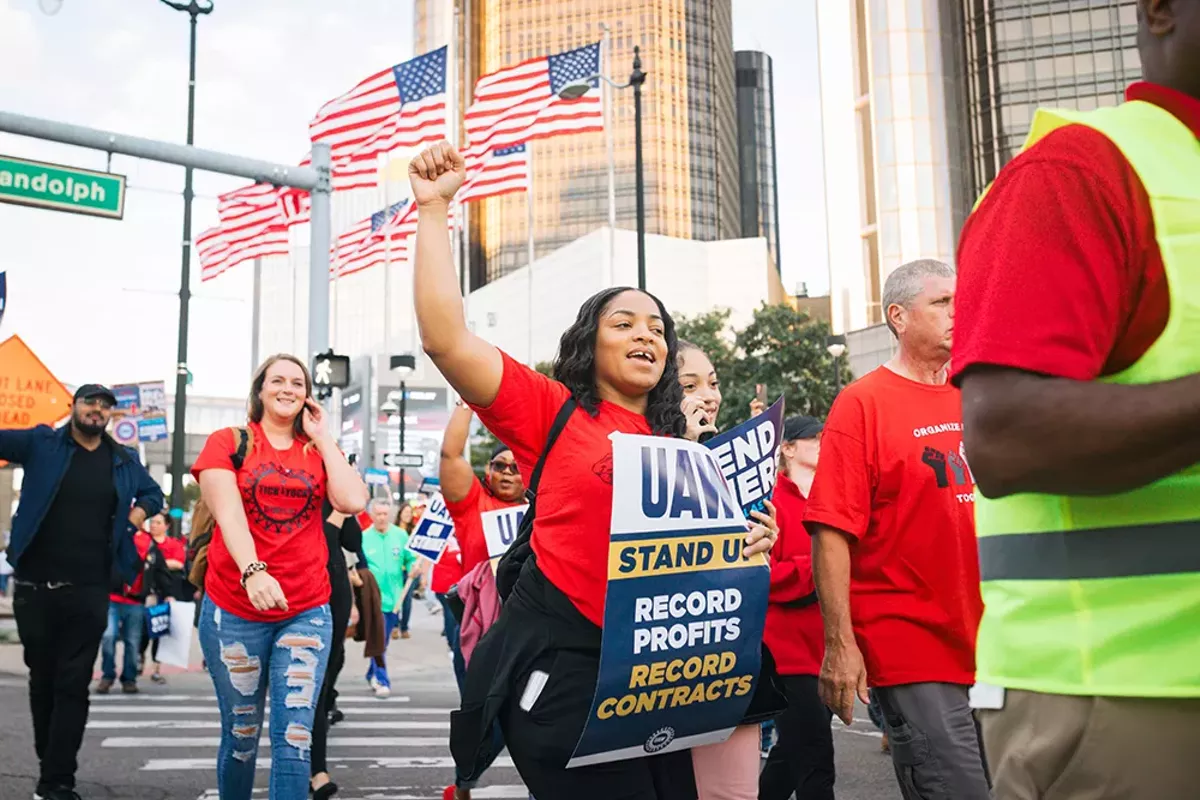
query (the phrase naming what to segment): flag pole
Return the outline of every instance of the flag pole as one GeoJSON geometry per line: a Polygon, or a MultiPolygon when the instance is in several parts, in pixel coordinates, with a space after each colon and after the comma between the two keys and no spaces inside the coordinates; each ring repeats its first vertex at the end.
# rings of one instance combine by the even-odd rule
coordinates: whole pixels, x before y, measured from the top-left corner
{"type": "MultiPolygon", "coordinates": [[[[606,81],[600,81],[601,85],[608,168],[608,216],[609,234],[608,287],[615,285],[615,241],[616,211],[615,188],[615,158],[613,120],[613,91],[606,81]]],[[[607,23],[601,21],[602,41],[602,75],[613,75],[612,60],[612,32],[607,23]]]]}
{"type": "Polygon", "coordinates": [[[391,251],[390,244],[391,236],[388,227],[390,221],[390,181],[391,177],[390,158],[390,152],[384,154],[383,207],[383,223],[381,227],[384,233],[384,264],[383,287],[383,350],[385,355],[391,355],[391,327],[390,320],[391,282],[391,251]]]}
{"type": "Polygon", "coordinates": [[[536,253],[535,240],[534,185],[533,141],[527,141],[525,145],[528,169],[527,204],[528,263],[527,268],[528,288],[527,311],[528,339],[528,364],[532,368],[535,362],[533,353],[534,343],[533,325],[534,307],[534,262],[536,253]]]}

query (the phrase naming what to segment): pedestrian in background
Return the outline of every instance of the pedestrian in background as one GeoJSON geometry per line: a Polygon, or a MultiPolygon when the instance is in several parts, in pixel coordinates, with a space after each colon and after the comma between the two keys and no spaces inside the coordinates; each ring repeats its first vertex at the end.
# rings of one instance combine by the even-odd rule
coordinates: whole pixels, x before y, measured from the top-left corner
{"type": "Polygon", "coordinates": [[[366,679],[373,692],[381,699],[390,696],[391,686],[386,660],[386,651],[394,632],[400,628],[406,580],[416,561],[416,554],[407,549],[409,533],[390,522],[394,517],[391,501],[377,498],[368,505],[373,524],[370,529],[363,532],[362,549],[369,569],[378,585],[384,618],[384,648],[381,654],[370,661],[366,679]]]}
{"type": "Polygon", "coordinates": [[[349,465],[328,428],[325,411],[312,399],[312,383],[306,366],[292,355],[275,355],[257,370],[251,384],[248,425],[243,429],[224,428],[210,435],[192,470],[201,487],[201,498],[216,521],[208,551],[199,639],[215,690],[222,723],[216,765],[219,800],[249,800],[252,794],[259,741],[266,702],[271,703],[271,741],[270,800],[294,800],[308,795],[314,716],[331,647],[332,625],[328,555],[321,512],[326,497],[336,511],[355,514],[367,503],[367,489],[356,471],[349,465]],[[236,454],[245,453],[238,467],[233,463],[236,454]],[[243,448],[239,436],[249,438],[243,448]]]}
{"type": "Polygon", "coordinates": [[[23,467],[24,478],[8,551],[15,582],[13,608],[29,674],[29,694],[40,774],[34,797],[40,800],[79,800],[75,791],[77,759],[89,712],[89,683],[107,621],[110,589],[134,582],[143,565],[133,538],[147,517],[162,509],[163,492],[141,464],[136,452],[117,443],[105,432],[116,402],[111,390],[96,384],[85,384],[75,393],[69,422],[57,431],[47,426],[15,430],[0,430],[0,458],[23,467]]]}
{"type": "Polygon", "coordinates": [[[899,351],[890,361],[852,383],[836,398],[822,434],[820,460],[805,509],[805,522],[813,538],[815,579],[824,623],[825,653],[819,681],[822,699],[847,726],[853,722],[855,699],[868,703],[868,685],[874,689],[882,710],[896,774],[904,800],[988,800],[990,793],[977,727],[967,696],[975,678],[975,637],[982,608],[973,520],[973,480],[963,454],[961,406],[957,390],[947,382],[954,314],[955,273],[946,263],[921,259],[898,267],[886,280],[883,295],[884,318],[898,341],[899,351]]]}

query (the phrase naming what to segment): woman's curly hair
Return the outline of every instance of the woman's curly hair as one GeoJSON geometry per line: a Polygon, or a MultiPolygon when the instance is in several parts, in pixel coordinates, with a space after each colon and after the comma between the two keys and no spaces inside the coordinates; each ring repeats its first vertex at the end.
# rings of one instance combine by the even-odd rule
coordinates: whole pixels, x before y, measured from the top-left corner
{"type": "MultiPolygon", "coordinates": [[[[593,416],[597,415],[599,399],[596,389],[595,362],[595,348],[601,313],[615,297],[626,291],[639,291],[626,287],[614,287],[597,293],[582,304],[575,321],[562,335],[556,360],[553,366],[553,376],[568,388],[579,404],[593,416]]],[[[657,384],[649,393],[645,416],[653,432],[660,435],[682,436],[686,430],[686,421],[681,410],[682,392],[678,376],[678,341],[674,322],[661,301],[649,292],[643,292],[656,302],[663,321],[664,335],[668,350],[663,372],[657,384]]]]}

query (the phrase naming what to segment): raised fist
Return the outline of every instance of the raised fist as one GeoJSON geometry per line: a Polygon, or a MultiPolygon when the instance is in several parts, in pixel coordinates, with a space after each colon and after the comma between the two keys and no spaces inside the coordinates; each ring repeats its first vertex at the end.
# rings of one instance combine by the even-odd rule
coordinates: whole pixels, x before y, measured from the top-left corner
{"type": "Polygon", "coordinates": [[[929,466],[935,472],[938,488],[947,488],[949,484],[946,461],[946,456],[943,452],[932,447],[926,446],[922,456],[922,461],[929,466]]]}
{"type": "Polygon", "coordinates": [[[410,162],[409,173],[414,199],[420,207],[435,204],[448,205],[466,178],[464,158],[447,142],[443,141],[421,152],[410,162]]]}

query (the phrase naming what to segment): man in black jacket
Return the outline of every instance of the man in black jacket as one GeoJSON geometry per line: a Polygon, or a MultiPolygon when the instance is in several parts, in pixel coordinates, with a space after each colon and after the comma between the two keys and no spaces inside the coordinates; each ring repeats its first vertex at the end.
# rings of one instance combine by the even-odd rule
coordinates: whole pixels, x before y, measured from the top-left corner
{"type": "Polygon", "coordinates": [[[34,800],[81,800],[74,790],[77,754],[87,721],[89,684],[107,619],[109,589],[132,582],[143,566],[132,538],[148,515],[160,511],[163,493],[133,452],[104,433],[116,401],[110,389],[89,383],[75,393],[70,422],[58,430],[43,426],[20,430],[0,430],[0,458],[23,466],[24,474],[20,503],[14,520],[9,555],[15,570],[14,611],[29,673],[30,701],[41,774],[34,800]]]}

